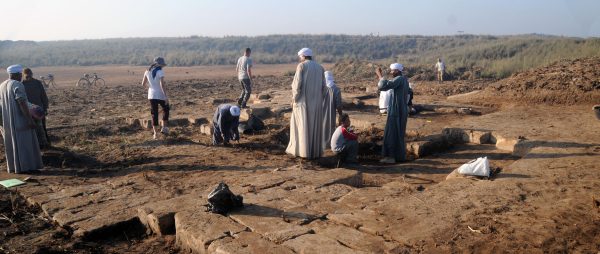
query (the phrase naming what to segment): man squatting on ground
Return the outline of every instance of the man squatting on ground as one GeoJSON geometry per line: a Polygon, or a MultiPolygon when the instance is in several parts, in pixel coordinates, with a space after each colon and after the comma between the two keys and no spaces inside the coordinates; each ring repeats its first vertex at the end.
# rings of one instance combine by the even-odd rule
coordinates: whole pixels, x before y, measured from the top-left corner
{"type": "Polygon", "coordinates": [[[340,122],[339,127],[337,127],[331,139],[331,148],[334,153],[339,156],[342,163],[351,163],[349,164],[357,163],[358,143],[358,136],[353,131],[349,129],[351,122],[348,114],[342,114],[340,118],[340,122]]]}
{"type": "Polygon", "coordinates": [[[238,59],[236,67],[236,70],[238,74],[238,78],[242,88],[242,92],[238,100],[238,104],[241,108],[245,108],[251,92],[252,88],[252,73],[251,69],[253,64],[252,63],[252,59],[250,58],[251,52],[251,48],[246,48],[243,56],[238,59]]]}
{"type": "Polygon", "coordinates": [[[148,87],[148,99],[150,104],[152,117],[153,139],[157,138],[158,116],[158,106],[162,106],[163,113],[161,133],[168,135],[168,123],[170,107],[168,98],[164,88],[166,84],[164,78],[164,73],[161,69],[166,65],[165,60],[161,57],[155,57],[154,62],[144,74],[142,86],[148,87]]]}
{"type": "Polygon", "coordinates": [[[220,104],[217,108],[214,114],[212,122],[213,122],[213,134],[212,141],[213,145],[217,145],[223,143],[224,145],[228,145],[230,140],[238,141],[240,137],[238,129],[240,112],[240,107],[228,104],[220,104]]]}

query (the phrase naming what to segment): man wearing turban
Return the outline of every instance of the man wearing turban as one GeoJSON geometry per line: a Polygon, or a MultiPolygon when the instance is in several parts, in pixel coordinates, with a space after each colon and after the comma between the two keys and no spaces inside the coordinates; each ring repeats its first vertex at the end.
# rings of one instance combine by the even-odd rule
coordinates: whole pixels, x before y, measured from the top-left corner
{"type": "Polygon", "coordinates": [[[300,60],[292,84],[292,115],[290,121],[290,140],[287,148],[286,153],[304,158],[313,159],[321,157],[324,150],[323,133],[323,98],[326,92],[326,86],[324,76],[324,68],[312,59],[313,55],[312,51],[308,48],[303,48],[298,53],[300,60]]]}
{"type": "Polygon", "coordinates": [[[409,88],[408,80],[402,76],[403,65],[395,63],[390,66],[390,72],[394,78],[390,80],[384,79],[381,68],[377,68],[376,73],[380,80],[378,84],[379,91],[384,91],[393,90],[387,112],[387,120],[384,132],[384,136],[382,152],[384,159],[381,160],[382,163],[392,163],[401,162],[406,160],[406,145],[404,140],[408,115],[407,97],[409,88]]]}
{"type": "Polygon", "coordinates": [[[3,137],[7,164],[7,169],[9,173],[26,173],[27,171],[43,169],[43,165],[39,146],[35,131],[36,126],[30,114],[25,86],[21,82],[23,69],[21,65],[12,65],[7,68],[9,79],[0,84],[0,122],[1,126],[0,131],[3,137]]]}

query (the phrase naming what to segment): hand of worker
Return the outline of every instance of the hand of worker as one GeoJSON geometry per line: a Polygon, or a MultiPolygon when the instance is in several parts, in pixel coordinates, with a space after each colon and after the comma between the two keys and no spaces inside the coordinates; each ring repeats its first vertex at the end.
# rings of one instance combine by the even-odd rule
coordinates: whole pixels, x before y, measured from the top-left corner
{"type": "Polygon", "coordinates": [[[382,71],[381,67],[377,67],[376,71],[376,75],[377,75],[379,79],[383,78],[382,71]]]}

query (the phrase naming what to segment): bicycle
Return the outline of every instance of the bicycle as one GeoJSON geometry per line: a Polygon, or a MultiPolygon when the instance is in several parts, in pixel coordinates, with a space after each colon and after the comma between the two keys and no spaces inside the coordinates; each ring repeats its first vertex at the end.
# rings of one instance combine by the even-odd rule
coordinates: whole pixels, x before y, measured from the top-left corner
{"type": "Polygon", "coordinates": [[[56,88],[56,85],[54,79],[54,75],[52,74],[48,74],[45,76],[40,76],[40,79],[44,87],[45,88],[47,89],[51,87],[56,88]]]}
{"type": "Polygon", "coordinates": [[[101,85],[99,86],[105,86],[105,80],[99,77],[96,73],[90,74],[85,73],[83,77],[79,79],[80,80],[76,83],[76,87],[81,87],[85,86],[89,87],[101,85]]]}

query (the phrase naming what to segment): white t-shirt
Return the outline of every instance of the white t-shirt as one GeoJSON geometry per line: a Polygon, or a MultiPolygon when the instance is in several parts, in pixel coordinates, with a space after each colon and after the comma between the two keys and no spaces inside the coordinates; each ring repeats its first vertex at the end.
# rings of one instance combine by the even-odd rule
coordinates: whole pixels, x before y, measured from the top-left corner
{"type": "Polygon", "coordinates": [[[145,70],[147,71],[143,74],[145,75],[147,79],[149,84],[148,95],[148,99],[151,99],[166,100],[166,96],[161,88],[160,84],[160,80],[163,76],[164,78],[164,72],[161,70],[157,70],[155,78],[152,78],[152,72],[145,70]]]}
{"type": "Polygon", "coordinates": [[[440,71],[444,71],[445,69],[445,64],[442,62],[437,62],[436,65],[437,70],[440,71]]]}

